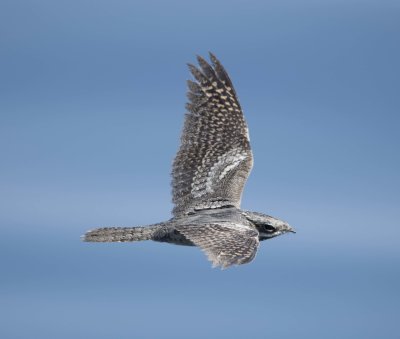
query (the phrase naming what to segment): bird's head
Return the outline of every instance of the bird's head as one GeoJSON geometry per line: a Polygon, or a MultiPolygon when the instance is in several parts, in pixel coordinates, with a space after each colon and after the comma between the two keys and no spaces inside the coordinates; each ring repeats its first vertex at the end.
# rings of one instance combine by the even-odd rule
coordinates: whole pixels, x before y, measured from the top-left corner
{"type": "Polygon", "coordinates": [[[276,218],[260,213],[256,212],[244,211],[243,214],[250,222],[254,224],[258,231],[260,240],[264,240],[278,236],[289,232],[296,233],[296,231],[286,222],[276,218]]]}

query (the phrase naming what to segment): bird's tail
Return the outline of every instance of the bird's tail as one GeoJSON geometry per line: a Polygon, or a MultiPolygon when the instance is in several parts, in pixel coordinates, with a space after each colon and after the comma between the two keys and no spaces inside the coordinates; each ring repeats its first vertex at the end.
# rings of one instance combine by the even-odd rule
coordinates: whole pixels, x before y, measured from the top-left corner
{"type": "Polygon", "coordinates": [[[88,231],[83,237],[82,235],[82,240],[88,242],[131,242],[136,241],[151,240],[156,232],[165,224],[163,223],[148,226],[140,227],[111,227],[99,228],[88,231]]]}

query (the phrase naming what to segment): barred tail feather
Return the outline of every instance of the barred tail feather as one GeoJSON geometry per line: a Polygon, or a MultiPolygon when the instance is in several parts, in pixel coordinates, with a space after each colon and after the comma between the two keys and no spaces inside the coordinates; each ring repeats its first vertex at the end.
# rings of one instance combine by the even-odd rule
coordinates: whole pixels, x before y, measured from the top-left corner
{"type": "Polygon", "coordinates": [[[88,231],[82,238],[83,241],[90,242],[129,242],[147,240],[151,240],[155,232],[159,229],[159,225],[151,225],[153,226],[141,227],[113,227],[99,228],[88,231]]]}

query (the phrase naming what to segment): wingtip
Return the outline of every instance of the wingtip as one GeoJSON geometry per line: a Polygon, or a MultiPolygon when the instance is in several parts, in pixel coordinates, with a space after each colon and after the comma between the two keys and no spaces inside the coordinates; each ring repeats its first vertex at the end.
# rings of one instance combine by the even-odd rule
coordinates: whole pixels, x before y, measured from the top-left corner
{"type": "MultiPolygon", "coordinates": [[[[207,61],[204,57],[198,54],[195,55],[197,61],[200,66],[204,65],[208,66],[212,66],[211,65],[215,66],[218,64],[220,64],[220,62],[213,52],[209,51],[208,50],[208,54],[211,64],[207,61]]],[[[188,67],[190,65],[193,67],[197,67],[189,63],[187,63],[188,67]]]]}
{"type": "Polygon", "coordinates": [[[214,70],[212,66],[206,59],[199,55],[197,55],[197,60],[200,67],[204,75],[208,78],[214,78],[215,76],[214,70]]]}
{"type": "Polygon", "coordinates": [[[206,62],[206,61],[201,55],[197,54],[196,53],[196,58],[199,64],[206,62]]]}
{"type": "Polygon", "coordinates": [[[192,75],[196,77],[196,73],[197,75],[200,71],[199,68],[195,65],[191,63],[187,63],[187,66],[192,75]]]}
{"type": "Polygon", "coordinates": [[[209,57],[213,64],[218,63],[219,61],[213,52],[209,51],[209,53],[208,51],[209,57]]]}

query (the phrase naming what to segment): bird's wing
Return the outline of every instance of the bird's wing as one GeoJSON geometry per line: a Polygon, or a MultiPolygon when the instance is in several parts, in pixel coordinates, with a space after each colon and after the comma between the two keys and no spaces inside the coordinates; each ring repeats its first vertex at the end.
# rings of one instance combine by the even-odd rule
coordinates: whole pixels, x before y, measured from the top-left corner
{"type": "Polygon", "coordinates": [[[247,263],[253,260],[256,254],[259,243],[258,235],[258,231],[242,225],[213,223],[208,225],[195,226],[191,225],[179,226],[175,229],[203,250],[214,267],[226,268],[232,265],[238,265],[247,263]]]}
{"type": "Polygon", "coordinates": [[[188,81],[188,97],[189,101],[186,106],[187,110],[181,141],[181,145],[173,164],[172,179],[174,209],[172,213],[176,216],[189,213],[197,209],[219,208],[225,206],[234,206],[239,208],[243,189],[252,167],[253,161],[249,138],[248,129],[240,105],[231,81],[227,73],[215,56],[210,53],[212,67],[203,58],[197,57],[201,69],[189,64],[189,68],[196,81],[188,81]]]}

